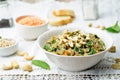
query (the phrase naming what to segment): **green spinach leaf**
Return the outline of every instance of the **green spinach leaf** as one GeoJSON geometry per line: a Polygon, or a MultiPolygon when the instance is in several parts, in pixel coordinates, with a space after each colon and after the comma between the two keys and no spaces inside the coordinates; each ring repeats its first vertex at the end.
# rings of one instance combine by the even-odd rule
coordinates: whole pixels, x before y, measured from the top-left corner
{"type": "Polygon", "coordinates": [[[36,66],[40,67],[44,69],[50,70],[50,68],[49,63],[48,65],[45,61],[39,60],[32,60],[32,64],[36,66]]]}
{"type": "Polygon", "coordinates": [[[105,29],[106,30],[109,32],[115,33],[119,33],[120,31],[120,26],[118,24],[118,20],[115,24],[115,25],[112,26],[105,29]]]}

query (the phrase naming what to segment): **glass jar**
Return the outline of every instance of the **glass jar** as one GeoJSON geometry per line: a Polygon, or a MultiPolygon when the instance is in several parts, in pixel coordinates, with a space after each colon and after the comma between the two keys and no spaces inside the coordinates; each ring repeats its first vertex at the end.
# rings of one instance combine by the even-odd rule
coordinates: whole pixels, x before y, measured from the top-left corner
{"type": "Polygon", "coordinates": [[[9,10],[9,6],[8,2],[4,1],[0,1],[0,28],[3,27],[1,28],[5,27],[9,27],[13,26],[13,20],[10,14],[9,10]]]}
{"type": "Polygon", "coordinates": [[[86,20],[94,20],[98,18],[98,4],[97,0],[82,0],[82,4],[83,18],[86,20]]]}

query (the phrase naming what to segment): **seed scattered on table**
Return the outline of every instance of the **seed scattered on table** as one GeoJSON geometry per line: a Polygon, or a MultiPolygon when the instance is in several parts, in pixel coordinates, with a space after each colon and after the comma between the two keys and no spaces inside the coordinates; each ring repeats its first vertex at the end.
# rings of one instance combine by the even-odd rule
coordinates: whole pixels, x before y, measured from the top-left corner
{"type": "Polygon", "coordinates": [[[92,23],[89,23],[88,26],[91,27],[93,26],[92,23]]]}
{"type": "Polygon", "coordinates": [[[101,26],[99,25],[93,26],[93,24],[92,23],[88,23],[88,27],[92,27],[97,28],[103,30],[105,30],[105,26],[101,26]]]}
{"type": "Polygon", "coordinates": [[[114,53],[116,52],[116,48],[117,47],[113,46],[109,49],[109,52],[114,53]]]}

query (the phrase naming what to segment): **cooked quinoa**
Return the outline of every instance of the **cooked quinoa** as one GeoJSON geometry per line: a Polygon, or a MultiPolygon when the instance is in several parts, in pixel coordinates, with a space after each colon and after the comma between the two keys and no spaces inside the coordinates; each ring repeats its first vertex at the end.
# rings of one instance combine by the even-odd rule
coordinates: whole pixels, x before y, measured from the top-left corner
{"type": "Polygon", "coordinates": [[[67,30],[63,32],[63,34],[57,36],[53,36],[45,43],[44,48],[46,50],[55,54],[61,55],[72,56],[83,56],[92,55],[105,50],[106,48],[104,42],[95,34],[82,32],[79,30],[73,31],[71,32],[67,30]]]}

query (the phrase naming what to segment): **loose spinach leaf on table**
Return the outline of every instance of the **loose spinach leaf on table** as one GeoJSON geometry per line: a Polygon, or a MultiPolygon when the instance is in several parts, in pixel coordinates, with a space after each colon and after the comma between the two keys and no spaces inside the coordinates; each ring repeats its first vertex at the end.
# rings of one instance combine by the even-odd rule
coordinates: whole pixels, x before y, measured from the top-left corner
{"type": "Polygon", "coordinates": [[[32,64],[36,66],[40,67],[44,69],[50,70],[50,68],[49,64],[44,61],[40,60],[32,60],[32,64]]]}
{"type": "Polygon", "coordinates": [[[106,30],[109,32],[115,33],[119,33],[120,31],[120,27],[118,23],[118,20],[115,24],[115,25],[112,26],[105,29],[106,30]]]}

